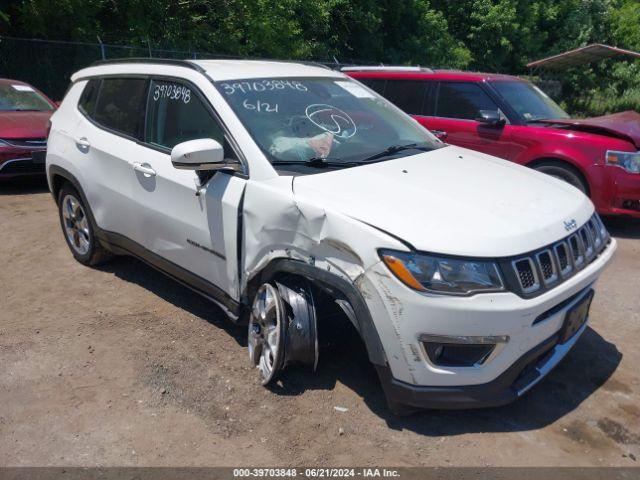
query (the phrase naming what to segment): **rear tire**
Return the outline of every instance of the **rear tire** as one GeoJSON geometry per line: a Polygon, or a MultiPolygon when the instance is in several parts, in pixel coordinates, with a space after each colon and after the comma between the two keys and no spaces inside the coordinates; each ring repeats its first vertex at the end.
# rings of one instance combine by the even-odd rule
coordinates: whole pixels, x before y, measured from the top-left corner
{"type": "Polygon", "coordinates": [[[547,174],[564,181],[575,187],[583,193],[588,196],[589,192],[588,186],[581,173],[572,166],[559,161],[550,160],[548,161],[544,161],[533,166],[534,169],[543,173],[547,174]]]}
{"type": "Polygon", "coordinates": [[[95,228],[89,214],[89,210],[76,190],[69,184],[64,184],[59,192],[58,199],[59,215],[62,231],[68,246],[75,259],[84,265],[94,266],[107,260],[113,256],[99,242],[95,235],[95,228]]]}

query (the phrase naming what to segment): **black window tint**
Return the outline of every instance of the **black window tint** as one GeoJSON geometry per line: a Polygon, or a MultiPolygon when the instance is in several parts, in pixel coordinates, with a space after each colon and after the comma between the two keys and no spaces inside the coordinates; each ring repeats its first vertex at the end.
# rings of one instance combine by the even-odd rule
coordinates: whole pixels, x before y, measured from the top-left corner
{"type": "Polygon", "coordinates": [[[133,137],[138,139],[144,115],[148,80],[143,79],[103,79],[95,112],[94,119],[103,126],[133,137]]]}
{"type": "Polygon", "coordinates": [[[153,80],[150,87],[146,138],[146,142],[171,149],[177,144],[186,141],[204,138],[212,138],[225,147],[225,153],[227,157],[231,157],[231,151],[225,143],[223,130],[198,96],[189,86],[174,82],[153,80]]]}
{"type": "Polygon", "coordinates": [[[85,113],[90,116],[92,116],[94,112],[96,102],[98,95],[100,84],[100,79],[92,79],[87,82],[80,98],[78,106],[85,113]]]}
{"type": "Polygon", "coordinates": [[[361,82],[379,94],[384,96],[384,92],[386,83],[386,79],[368,78],[357,78],[357,80],[361,82]]]}
{"type": "Polygon", "coordinates": [[[394,80],[388,79],[385,91],[385,97],[390,101],[407,113],[415,115],[422,115],[425,95],[427,87],[427,83],[422,81],[394,80]]]}
{"type": "Polygon", "coordinates": [[[440,86],[438,95],[435,115],[441,117],[467,119],[476,119],[479,115],[479,110],[498,110],[498,108],[491,98],[477,85],[472,83],[450,83],[442,82],[440,86]]]}

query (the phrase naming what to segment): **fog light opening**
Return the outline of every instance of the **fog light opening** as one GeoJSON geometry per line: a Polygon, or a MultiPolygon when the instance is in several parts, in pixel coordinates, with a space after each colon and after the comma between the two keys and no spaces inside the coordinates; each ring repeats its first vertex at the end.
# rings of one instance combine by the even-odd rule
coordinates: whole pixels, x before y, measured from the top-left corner
{"type": "Polygon", "coordinates": [[[426,342],[422,342],[430,362],[437,366],[450,367],[471,367],[475,365],[482,365],[490,355],[495,348],[496,344],[449,344],[426,342]]]}

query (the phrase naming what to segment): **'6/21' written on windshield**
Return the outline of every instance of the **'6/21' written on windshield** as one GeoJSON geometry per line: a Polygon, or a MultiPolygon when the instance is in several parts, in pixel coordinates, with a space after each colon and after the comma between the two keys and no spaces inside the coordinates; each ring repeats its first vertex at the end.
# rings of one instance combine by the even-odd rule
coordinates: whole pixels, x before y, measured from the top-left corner
{"type": "Polygon", "coordinates": [[[290,89],[304,92],[308,91],[307,87],[299,81],[281,80],[262,80],[258,81],[246,81],[231,83],[220,83],[220,86],[223,88],[226,95],[233,95],[239,92],[245,94],[251,92],[258,92],[290,89]]]}

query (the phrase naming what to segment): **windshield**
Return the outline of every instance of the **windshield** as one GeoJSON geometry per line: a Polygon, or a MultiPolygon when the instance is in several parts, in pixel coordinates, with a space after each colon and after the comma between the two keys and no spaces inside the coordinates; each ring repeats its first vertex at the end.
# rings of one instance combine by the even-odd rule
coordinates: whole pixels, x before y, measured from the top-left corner
{"type": "Polygon", "coordinates": [[[53,106],[40,94],[30,86],[22,84],[0,83],[0,111],[31,111],[52,110],[53,106]]]}
{"type": "Polygon", "coordinates": [[[546,94],[540,89],[529,82],[517,81],[495,81],[490,83],[516,112],[528,122],[544,119],[552,119],[569,118],[569,115],[560,107],[546,94]]]}
{"type": "Polygon", "coordinates": [[[372,155],[378,161],[400,155],[410,155],[445,146],[415,121],[375,93],[355,82],[345,78],[266,78],[215,82],[215,84],[272,164],[285,163],[308,162],[312,159],[323,159],[331,162],[333,166],[372,160],[372,155]]]}

